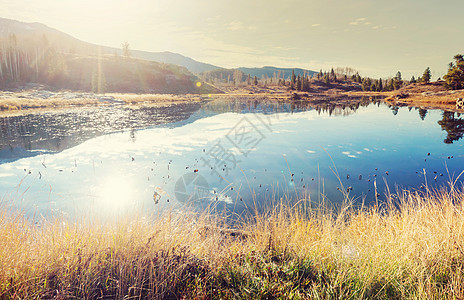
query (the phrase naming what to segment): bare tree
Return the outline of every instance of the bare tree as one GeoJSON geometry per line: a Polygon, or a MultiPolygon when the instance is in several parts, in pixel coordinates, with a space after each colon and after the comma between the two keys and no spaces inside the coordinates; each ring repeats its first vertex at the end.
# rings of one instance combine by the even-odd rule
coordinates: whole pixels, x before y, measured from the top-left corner
{"type": "Polygon", "coordinates": [[[126,41],[121,44],[122,46],[122,52],[123,56],[129,58],[131,56],[130,47],[129,43],[126,41]]]}

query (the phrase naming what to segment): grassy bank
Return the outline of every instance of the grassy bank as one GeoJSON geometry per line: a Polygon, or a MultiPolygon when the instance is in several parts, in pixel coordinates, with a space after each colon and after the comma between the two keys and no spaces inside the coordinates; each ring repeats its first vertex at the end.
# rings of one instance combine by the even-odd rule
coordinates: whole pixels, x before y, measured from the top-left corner
{"type": "Polygon", "coordinates": [[[422,83],[417,83],[408,85],[394,92],[384,100],[391,105],[402,106],[419,107],[427,109],[439,109],[458,112],[463,112],[462,108],[456,107],[456,99],[464,97],[464,90],[447,90],[444,85],[444,81],[436,81],[438,82],[422,83]]]}
{"type": "Polygon", "coordinates": [[[203,101],[202,97],[198,95],[149,94],[112,93],[100,94],[64,92],[55,92],[28,90],[29,91],[17,92],[0,93],[0,116],[6,116],[37,113],[52,111],[63,110],[78,107],[94,107],[108,105],[123,105],[135,107],[164,107],[176,104],[198,102],[203,101]]]}
{"type": "Polygon", "coordinates": [[[32,224],[21,215],[12,215],[3,210],[0,220],[0,299],[40,299],[44,298],[67,299],[77,298],[82,299],[114,298],[119,299],[188,299],[195,298],[248,299],[369,298],[392,299],[417,298],[422,299],[445,298],[463,299],[464,295],[464,191],[452,187],[446,190],[419,195],[407,192],[391,197],[388,203],[368,208],[354,208],[348,205],[338,209],[308,208],[304,201],[293,207],[278,204],[266,214],[257,215],[245,220],[235,229],[228,228],[217,215],[185,213],[181,214],[167,213],[156,221],[135,217],[109,222],[99,222],[89,218],[77,223],[60,220],[32,224]]]}

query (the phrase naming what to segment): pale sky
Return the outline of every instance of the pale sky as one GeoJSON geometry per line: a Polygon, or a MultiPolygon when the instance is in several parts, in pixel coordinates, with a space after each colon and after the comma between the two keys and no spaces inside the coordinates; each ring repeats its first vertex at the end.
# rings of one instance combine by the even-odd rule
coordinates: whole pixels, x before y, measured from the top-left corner
{"type": "Polygon", "coordinates": [[[315,70],[337,67],[352,67],[360,71],[363,76],[380,77],[394,76],[400,70],[406,80],[413,75],[420,76],[427,66],[431,68],[434,79],[445,74],[448,64],[456,53],[464,53],[464,0],[458,0],[230,0],[39,0],[0,0],[0,17],[9,18],[27,22],[40,22],[85,41],[106,46],[119,47],[123,41],[128,41],[133,49],[149,51],[173,51],[200,61],[228,68],[239,67],[259,67],[267,65],[282,67],[297,67],[315,70]]]}

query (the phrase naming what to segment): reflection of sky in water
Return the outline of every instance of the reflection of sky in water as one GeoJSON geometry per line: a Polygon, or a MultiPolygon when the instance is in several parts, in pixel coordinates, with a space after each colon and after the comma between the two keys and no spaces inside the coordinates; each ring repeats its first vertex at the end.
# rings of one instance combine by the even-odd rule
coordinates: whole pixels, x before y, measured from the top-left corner
{"type": "Polygon", "coordinates": [[[364,196],[368,202],[374,200],[374,181],[382,198],[385,191],[385,181],[393,192],[397,188],[419,188],[425,181],[423,173],[425,168],[429,185],[438,186],[446,184],[449,178],[446,167],[454,178],[464,169],[463,140],[450,145],[442,143],[446,134],[436,122],[442,117],[439,111],[430,111],[425,120],[421,121],[417,112],[402,108],[395,117],[387,107],[370,106],[358,109],[355,114],[344,117],[331,117],[312,111],[289,114],[283,113],[270,115],[225,113],[205,118],[175,128],[153,128],[135,131],[135,138],[127,131],[97,137],[60,153],[43,154],[0,165],[0,189],[6,200],[12,199],[14,203],[29,213],[37,212],[46,215],[51,211],[64,211],[71,214],[77,211],[124,212],[136,207],[152,212],[164,207],[178,207],[175,192],[176,184],[184,174],[199,174],[207,183],[195,205],[214,203],[239,211],[247,207],[254,207],[254,201],[261,203],[287,195],[291,197],[307,192],[314,201],[319,201],[321,191],[330,200],[335,202],[341,200],[340,185],[334,173],[336,167],[345,188],[352,187],[350,194],[360,202],[364,196]],[[153,202],[153,194],[161,196],[157,205],[153,202]]]}

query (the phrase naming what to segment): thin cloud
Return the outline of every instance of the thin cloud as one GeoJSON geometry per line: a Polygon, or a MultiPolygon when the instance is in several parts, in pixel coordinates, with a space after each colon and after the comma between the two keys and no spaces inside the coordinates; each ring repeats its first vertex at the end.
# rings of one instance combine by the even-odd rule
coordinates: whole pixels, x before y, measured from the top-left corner
{"type": "Polygon", "coordinates": [[[361,18],[358,18],[353,21],[352,21],[347,24],[355,26],[358,25],[369,25],[372,23],[367,21],[367,18],[363,18],[365,17],[361,18]]]}
{"type": "Polygon", "coordinates": [[[234,31],[243,29],[243,23],[241,22],[234,21],[230,23],[229,23],[227,28],[230,30],[234,31]]]}
{"type": "Polygon", "coordinates": [[[315,24],[310,25],[313,27],[318,27],[322,24],[317,23],[315,24]]]}

